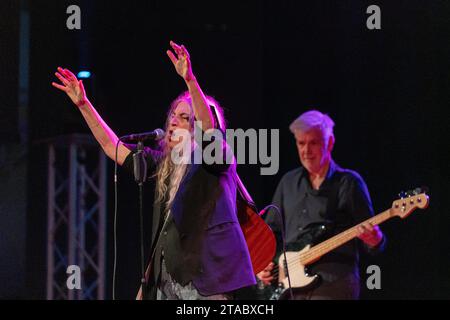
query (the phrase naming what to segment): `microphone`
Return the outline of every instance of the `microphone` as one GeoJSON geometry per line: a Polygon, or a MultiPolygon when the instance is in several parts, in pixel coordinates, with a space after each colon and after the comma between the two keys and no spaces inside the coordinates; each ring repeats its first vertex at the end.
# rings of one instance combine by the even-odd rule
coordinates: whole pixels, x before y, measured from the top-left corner
{"type": "Polygon", "coordinates": [[[128,135],[120,137],[120,141],[125,142],[141,141],[148,140],[159,140],[163,138],[164,138],[165,132],[161,129],[159,128],[152,131],[148,132],[133,134],[128,135]]]}

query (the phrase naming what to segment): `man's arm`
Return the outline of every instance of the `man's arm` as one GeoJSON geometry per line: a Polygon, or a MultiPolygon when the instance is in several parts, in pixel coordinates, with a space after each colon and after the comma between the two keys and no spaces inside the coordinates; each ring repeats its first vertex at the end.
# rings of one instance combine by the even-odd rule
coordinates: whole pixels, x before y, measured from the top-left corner
{"type": "MultiPolygon", "coordinates": [[[[373,216],[373,209],[371,200],[367,186],[363,180],[359,175],[355,174],[353,178],[351,179],[347,197],[350,203],[350,207],[353,217],[356,222],[364,221],[373,216]]],[[[376,253],[384,250],[385,238],[381,230],[378,225],[373,226],[369,223],[363,223],[358,228],[359,233],[358,238],[362,240],[365,246],[366,251],[370,253],[376,253]]]]}

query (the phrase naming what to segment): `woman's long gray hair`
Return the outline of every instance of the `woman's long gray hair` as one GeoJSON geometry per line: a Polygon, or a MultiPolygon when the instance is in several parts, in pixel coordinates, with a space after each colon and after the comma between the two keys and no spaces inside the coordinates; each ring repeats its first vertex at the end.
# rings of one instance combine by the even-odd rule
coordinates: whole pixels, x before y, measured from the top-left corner
{"type": "MultiPolygon", "coordinates": [[[[162,139],[160,143],[160,147],[163,153],[155,174],[156,178],[156,201],[162,203],[166,197],[166,194],[169,193],[167,199],[166,208],[170,208],[176,193],[183,178],[186,172],[186,164],[175,164],[172,160],[171,153],[171,149],[168,147],[166,139],[162,139]]],[[[192,104],[192,100],[188,91],[181,94],[172,102],[168,111],[167,117],[165,125],[166,132],[168,132],[171,116],[178,105],[182,102],[186,102],[190,108],[190,115],[189,122],[191,131],[193,134],[195,123],[195,119],[192,104]]],[[[223,110],[218,102],[213,98],[209,96],[206,96],[207,101],[210,106],[215,117],[215,127],[224,131],[226,126],[223,113],[223,110]]]]}

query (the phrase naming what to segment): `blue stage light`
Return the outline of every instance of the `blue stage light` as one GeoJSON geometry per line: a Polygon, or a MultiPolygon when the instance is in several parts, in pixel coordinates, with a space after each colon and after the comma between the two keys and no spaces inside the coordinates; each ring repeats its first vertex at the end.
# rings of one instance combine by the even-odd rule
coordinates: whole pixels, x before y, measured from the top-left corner
{"type": "Polygon", "coordinates": [[[90,78],[91,74],[91,72],[87,71],[80,71],[79,73],[78,71],[77,77],[83,79],[85,79],[90,78]]]}

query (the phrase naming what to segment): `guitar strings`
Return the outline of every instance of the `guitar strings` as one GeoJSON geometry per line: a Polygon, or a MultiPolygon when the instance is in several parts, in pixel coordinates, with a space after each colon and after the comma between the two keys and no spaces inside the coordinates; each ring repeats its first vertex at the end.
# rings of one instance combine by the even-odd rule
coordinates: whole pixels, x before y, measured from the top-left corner
{"type": "MultiPolygon", "coordinates": [[[[309,250],[304,253],[300,254],[297,256],[292,258],[291,260],[287,259],[287,263],[288,267],[297,265],[298,264],[303,264],[301,260],[308,260],[313,256],[317,255],[316,251],[320,252],[324,252],[320,257],[329,251],[328,249],[334,247],[334,242],[339,241],[343,238],[350,237],[345,241],[349,241],[355,237],[356,230],[357,226],[355,226],[346,231],[334,237],[327,240],[321,244],[317,247],[313,247],[309,250]],[[331,242],[327,244],[326,242],[331,240],[331,242]]],[[[378,224],[382,221],[386,219],[382,216],[387,214],[389,212],[385,211],[378,215],[366,220],[365,222],[373,223],[378,224]]],[[[278,264],[274,266],[274,270],[273,275],[277,276],[279,273],[279,266],[278,264]]]]}
{"type": "MultiPolygon", "coordinates": [[[[322,243],[319,248],[314,248],[314,247],[304,253],[300,254],[299,255],[294,257],[289,260],[290,259],[286,259],[288,268],[298,265],[302,265],[307,266],[301,262],[303,261],[301,260],[307,260],[313,256],[317,255],[316,251],[320,252],[327,251],[328,248],[333,247],[333,242],[337,240],[347,236],[351,236],[351,238],[347,240],[349,241],[355,236],[350,234],[354,232],[353,227],[346,232],[342,234],[337,236],[334,240],[334,241],[328,244],[322,243]]],[[[280,268],[279,264],[276,264],[273,269],[271,273],[272,276],[277,277],[279,274],[279,270],[280,268]]],[[[318,256],[320,257],[324,254],[320,255],[318,256]]]]}
{"type": "MultiPolygon", "coordinates": [[[[344,242],[350,241],[355,238],[355,234],[357,226],[354,226],[341,234],[337,235],[330,243],[326,244],[326,242],[331,240],[332,238],[317,246],[321,247],[313,247],[304,253],[298,255],[290,260],[288,259],[282,264],[287,264],[287,267],[295,266],[299,264],[306,266],[302,261],[307,260],[313,256],[317,255],[316,251],[321,252],[325,252],[321,255],[318,255],[318,259],[319,258],[330,251],[329,248],[335,249],[334,243],[344,237],[351,237],[344,242]]],[[[391,217],[390,216],[390,209],[370,218],[363,222],[368,222],[374,225],[377,225],[391,217]]],[[[276,277],[279,275],[279,271],[280,267],[279,264],[275,264],[270,275],[276,277]]],[[[414,198],[418,198],[422,195],[418,195],[410,199],[412,205],[414,198]]]]}

